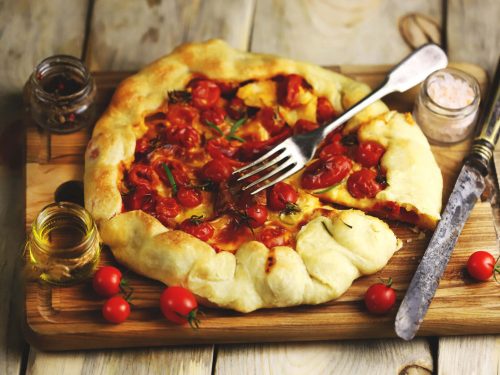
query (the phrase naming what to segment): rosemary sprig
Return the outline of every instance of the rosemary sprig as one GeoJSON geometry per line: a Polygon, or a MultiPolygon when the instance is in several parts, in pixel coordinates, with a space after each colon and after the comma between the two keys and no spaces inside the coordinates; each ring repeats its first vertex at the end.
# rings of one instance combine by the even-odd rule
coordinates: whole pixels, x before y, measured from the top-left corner
{"type": "Polygon", "coordinates": [[[223,132],[217,125],[210,121],[206,120],[205,119],[205,124],[216,131],[218,133],[221,135],[225,134],[223,132]]]}
{"type": "Polygon", "coordinates": [[[333,238],[335,237],[333,235],[327,226],[323,220],[322,223],[323,227],[328,234],[333,238]]]}
{"type": "Polygon", "coordinates": [[[226,139],[231,140],[236,140],[243,143],[245,142],[245,139],[242,138],[236,135],[235,132],[248,120],[246,119],[248,118],[244,117],[232,124],[229,134],[226,137],[226,139]]]}
{"type": "Polygon", "coordinates": [[[229,140],[235,140],[240,142],[242,143],[246,142],[244,141],[246,140],[238,136],[233,134],[229,134],[229,135],[225,137],[229,140]]]}
{"type": "Polygon", "coordinates": [[[163,163],[162,164],[162,165],[166,173],[168,179],[172,187],[172,191],[174,195],[177,194],[178,188],[172,173],[170,170],[170,169],[167,164],[163,163]]]}
{"type": "Polygon", "coordinates": [[[341,219],[339,220],[346,226],[351,229],[353,228],[353,227],[345,222],[341,219]]]}

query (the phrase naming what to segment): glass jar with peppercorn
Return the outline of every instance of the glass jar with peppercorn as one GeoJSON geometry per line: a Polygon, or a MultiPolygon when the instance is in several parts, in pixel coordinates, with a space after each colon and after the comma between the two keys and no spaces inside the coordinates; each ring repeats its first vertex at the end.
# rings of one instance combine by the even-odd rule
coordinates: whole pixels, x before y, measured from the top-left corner
{"type": "Polygon", "coordinates": [[[74,57],[65,55],[55,55],[47,58],[37,65],[25,86],[24,96],[27,107],[34,121],[41,127],[55,133],[72,133],[90,125],[95,118],[95,105],[96,87],[92,77],[82,61],[74,57]]]}

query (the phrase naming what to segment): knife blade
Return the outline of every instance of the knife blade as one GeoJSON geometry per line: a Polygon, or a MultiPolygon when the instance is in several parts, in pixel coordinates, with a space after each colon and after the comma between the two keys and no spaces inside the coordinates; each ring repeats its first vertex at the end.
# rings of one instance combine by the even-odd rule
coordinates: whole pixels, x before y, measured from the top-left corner
{"type": "Polygon", "coordinates": [[[493,83],[480,122],[482,126],[480,135],[474,140],[472,148],[464,163],[443,213],[440,221],[419,264],[397,313],[395,321],[395,332],[401,339],[410,340],[415,336],[426,314],[459,236],[476,202],[485,188],[484,176],[488,173],[488,165],[493,153],[494,148],[500,134],[500,92],[499,88],[500,70],[500,59],[499,59],[493,83]]]}

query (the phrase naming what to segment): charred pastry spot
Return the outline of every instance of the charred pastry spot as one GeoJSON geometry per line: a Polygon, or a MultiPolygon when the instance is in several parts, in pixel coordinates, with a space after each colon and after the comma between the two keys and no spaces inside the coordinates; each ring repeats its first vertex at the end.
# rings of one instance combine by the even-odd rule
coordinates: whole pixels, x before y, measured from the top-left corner
{"type": "Polygon", "coordinates": [[[161,112],[156,112],[156,113],[149,115],[145,117],[145,122],[148,123],[148,122],[161,121],[166,120],[167,117],[165,113],[161,112]]]}
{"type": "Polygon", "coordinates": [[[174,90],[169,92],[168,93],[168,99],[169,103],[175,104],[178,103],[186,103],[192,100],[192,95],[190,92],[183,90],[174,90]]]}
{"type": "Polygon", "coordinates": [[[93,148],[90,152],[89,156],[91,160],[93,160],[97,158],[99,156],[100,152],[98,148],[96,147],[97,148],[93,148]]]}
{"type": "Polygon", "coordinates": [[[274,249],[270,249],[266,260],[265,271],[267,273],[269,273],[274,265],[276,264],[275,250],[274,249]]]}

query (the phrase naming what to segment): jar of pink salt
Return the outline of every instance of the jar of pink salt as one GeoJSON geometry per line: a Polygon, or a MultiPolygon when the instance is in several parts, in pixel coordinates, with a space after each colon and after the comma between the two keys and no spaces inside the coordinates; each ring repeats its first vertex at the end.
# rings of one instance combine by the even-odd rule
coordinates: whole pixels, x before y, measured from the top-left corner
{"type": "Polygon", "coordinates": [[[454,69],[449,68],[433,72],[423,83],[416,101],[413,114],[421,129],[431,142],[447,144],[459,142],[470,136],[476,123],[480,98],[480,90],[477,81],[471,76],[464,72],[454,69]]]}

